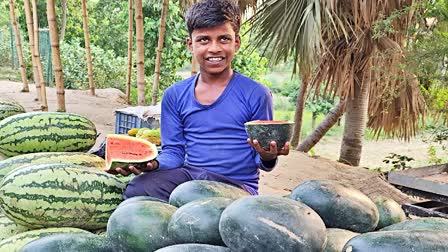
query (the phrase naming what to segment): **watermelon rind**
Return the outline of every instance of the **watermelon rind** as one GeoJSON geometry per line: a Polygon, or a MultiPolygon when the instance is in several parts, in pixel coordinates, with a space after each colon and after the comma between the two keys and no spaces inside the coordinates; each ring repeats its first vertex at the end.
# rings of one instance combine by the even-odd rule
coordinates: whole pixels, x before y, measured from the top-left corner
{"type": "Polygon", "coordinates": [[[294,123],[286,121],[264,121],[258,120],[254,121],[251,121],[244,123],[247,136],[253,140],[257,140],[263,149],[270,150],[270,142],[275,141],[277,145],[277,149],[279,150],[283,148],[286,142],[290,140],[292,134],[293,128],[294,123]]]}

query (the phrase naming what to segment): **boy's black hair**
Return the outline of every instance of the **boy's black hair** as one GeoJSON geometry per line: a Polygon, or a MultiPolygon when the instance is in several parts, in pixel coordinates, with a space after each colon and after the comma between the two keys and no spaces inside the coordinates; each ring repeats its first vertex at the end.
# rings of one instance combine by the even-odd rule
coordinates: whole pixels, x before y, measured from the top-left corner
{"type": "Polygon", "coordinates": [[[232,27],[236,34],[238,34],[240,29],[241,20],[241,16],[239,6],[232,0],[202,0],[189,8],[186,14],[186,20],[188,31],[190,36],[195,29],[208,28],[218,26],[226,23],[230,23],[232,27]]]}

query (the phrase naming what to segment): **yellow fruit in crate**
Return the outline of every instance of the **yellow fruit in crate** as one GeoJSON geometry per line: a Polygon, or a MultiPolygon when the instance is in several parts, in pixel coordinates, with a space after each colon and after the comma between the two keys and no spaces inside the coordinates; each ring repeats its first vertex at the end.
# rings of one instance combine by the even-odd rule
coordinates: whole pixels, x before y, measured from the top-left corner
{"type": "Polygon", "coordinates": [[[140,129],[141,128],[133,128],[129,130],[127,134],[130,136],[136,136],[140,129]]]}
{"type": "Polygon", "coordinates": [[[156,146],[160,146],[161,145],[161,141],[160,137],[146,136],[142,136],[138,138],[144,139],[156,145],[156,146]]]}
{"type": "Polygon", "coordinates": [[[143,136],[142,135],[145,130],[151,130],[148,128],[140,128],[137,133],[136,136],[137,137],[143,136]]]}

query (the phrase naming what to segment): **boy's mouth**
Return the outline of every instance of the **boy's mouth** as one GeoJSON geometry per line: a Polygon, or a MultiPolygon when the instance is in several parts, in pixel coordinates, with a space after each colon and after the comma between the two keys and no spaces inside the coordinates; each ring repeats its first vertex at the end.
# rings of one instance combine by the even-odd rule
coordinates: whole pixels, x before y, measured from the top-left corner
{"type": "Polygon", "coordinates": [[[224,57],[209,57],[205,59],[208,61],[213,62],[217,62],[221,61],[225,59],[224,57]]]}

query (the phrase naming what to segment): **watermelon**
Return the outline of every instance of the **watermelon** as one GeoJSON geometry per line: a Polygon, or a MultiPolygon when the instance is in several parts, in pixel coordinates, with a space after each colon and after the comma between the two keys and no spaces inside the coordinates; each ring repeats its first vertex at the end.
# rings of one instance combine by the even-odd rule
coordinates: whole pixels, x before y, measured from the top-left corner
{"type": "Polygon", "coordinates": [[[398,231],[384,231],[372,232],[359,235],[349,240],[342,250],[344,252],[363,252],[367,251],[390,252],[402,252],[419,251],[444,252],[448,251],[448,233],[441,231],[414,231],[400,230],[398,231]]]}
{"type": "Polygon", "coordinates": [[[221,215],[224,210],[234,200],[220,197],[216,197],[212,198],[199,199],[188,203],[180,207],[173,215],[168,225],[168,232],[177,244],[188,243],[198,243],[214,245],[225,245],[221,238],[219,231],[219,222],[221,215]]]}
{"type": "Polygon", "coordinates": [[[176,244],[169,236],[167,229],[169,221],[172,215],[176,211],[176,207],[170,205],[165,203],[153,201],[136,201],[123,206],[116,209],[111,216],[107,225],[107,238],[114,242],[118,251],[128,252],[141,251],[154,251],[160,248],[176,244]]]}
{"type": "Polygon", "coordinates": [[[448,231],[448,219],[437,217],[429,217],[425,218],[421,218],[409,220],[391,225],[383,228],[379,231],[405,230],[425,230],[444,231],[448,231]]]}
{"type": "Polygon", "coordinates": [[[91,121],[86,118],[76,114],[53,112],[32,112],[14,115],[0,121],[0,153],[8,157],[23,154],[38,152],[77,152],[84,152],[90,149],[94,145],[97,136],[95,126],[91,121]]]}
{"type": "Polygon", "coordinates": [[[174,189],[171,194],[168,202],[172,205],[179,207],[187,203],[198,199],[214,197],[222,197],[234,199],[234,200],[251,194],[242,189],[231,185],[220,182],[203,180],[193,180],[181,184],[174,189]]]}
{"type": "Polygon", "coordinates": [[[26,112],[24,108],[20,104],[13,102],[5,101],[1,101],[0,99],[0,121],[10,116],[17,114],[24,113],[26,112]]]}
{"type": "Polygon", "coordinates": [[[252,139],[258,141],[262,148],[269,150],[271,141],[275,141],[277,144],[277,149],[279,150],[284,147],[285,143],[290,140],[292,134],[293,128],[294,123],[286,121],[266,120],[256,120],[254,121],[247,122],[244,124],[248,136],[252,139]]]}
{"type": "Polygon", "coordinates": [[[380,196],[382,197],[377,197],[374,201],[378,209],[379,213],[379,221],[376,229],[380,229],[387,226],[401,222],[406,220],[406,216],[405,213],[401,207],[397,202],[392,199],[386,197],[380,196]]]}
{"type": "Polygon", "coordinates": [[[0,180],[8,173],[14,169],[20,166],[33,163],[56,163],[75,164],[95,168],[99,170],[105,170],[105,160],[95,155],[79,152],[43,152],[41,153],[35,153],[25,154],[13,157],[0,161],[0,180]]]}
{"type": "Polygon", "coordinates": [[[332,181],[325,181],[311,180],[298,185],[292,192],[290,197],[307,205],[319,214],[328,228],[339,228],[361,233],[372,231],[376,228],[379,220],[379,215],[378,210],[373,201],[368,198],[365,194],[354,188],[332,181]]]}
{"type": "Polygon", "coordinates": [[[162,200],[151,196],[137,196],[129,198],[124,201],[120,203],[118,207],[121,207],[125,205],[139,201],[154,201],[161,202],[165,203],[166,202],[162,200]]]}
{"type": "Polygon", "coordinates": [[[231,251],[302,251],[319,252],[323,250],[326,242],[326,229],[323,221],[311,208],[299,202],[287,198],[266,196],[247,196],[235,201],[226,208],[222,213],[219,225],[219,231],[224,242],[231,251]]]}
{"type": "Polygon", "coordinates": [[[204,244],[177,244],[179,245],[174,245],[166,247],[160,249],[155,251],[156,252],[231,252],[231,250],[230,249],[225,247],[212,245],[204,244]]]}
{"type": "Polygon", "coordinates": [[[106,138],[106,151],[105,155],[106,163],[106,170],[113,170],[118,167],[126,169],[131,165],[138,167],[145,166],[147,162],[156,158],[158,154],[157,146],[146,140],[130,136],[117,134],[109,134],[106,138]]]}
{"type": "Polygon", "coordinates": [[[8,218],[2,213],[0,213],[0,241],[17,234],[27,231],[29,231],[29,228],[21,225],[17,224],[8,218]]]}
{"type": "Polygon", "coordinates": [[[352,232],[352,231],[334,228],[328,228],[327,231],[327,242],[325,248],[322,252],[338,252],[342,251],[343,248],[346,243],[352,238],[360,234],[358,233],[352,232]]]}
{"type": "Polygon", "coordinates": [[[30,242],[49,235],[64,233],[89,233],[89,232],[81,229],[75,228],[49,228],[45,229],[41,229],[29,231],[17,234],[4,240],[0,242],[0,251],[9,252],[14,252],[18,251],[25,245],[30,242]]]}
{"type": "Polygon", "coordinates": [[[88,251],[95,252],[109,252],[115,250],[113,244],[108,240],[104,237],[98,235],[86,233],[63,233],[61,234],[55,234],[43,237],[35,240],[28,243],[20,249],[20,252],[81,252],[79,251],[88,252],[88,251]]]}
{"type": "Polygon", "coordinates": [[[108,219],[114,210],[122,200],[122,195],[125,185],[114,176],[95,169],[77,165],[67,164],[56,164],[46,163],[44,164],[31,164],[17,168],[6,176],[0,186],[0,206],[7,217],[19,224],[33,228],[50,227],[77,227],[92,230],[106,227],[108,219]]]}

